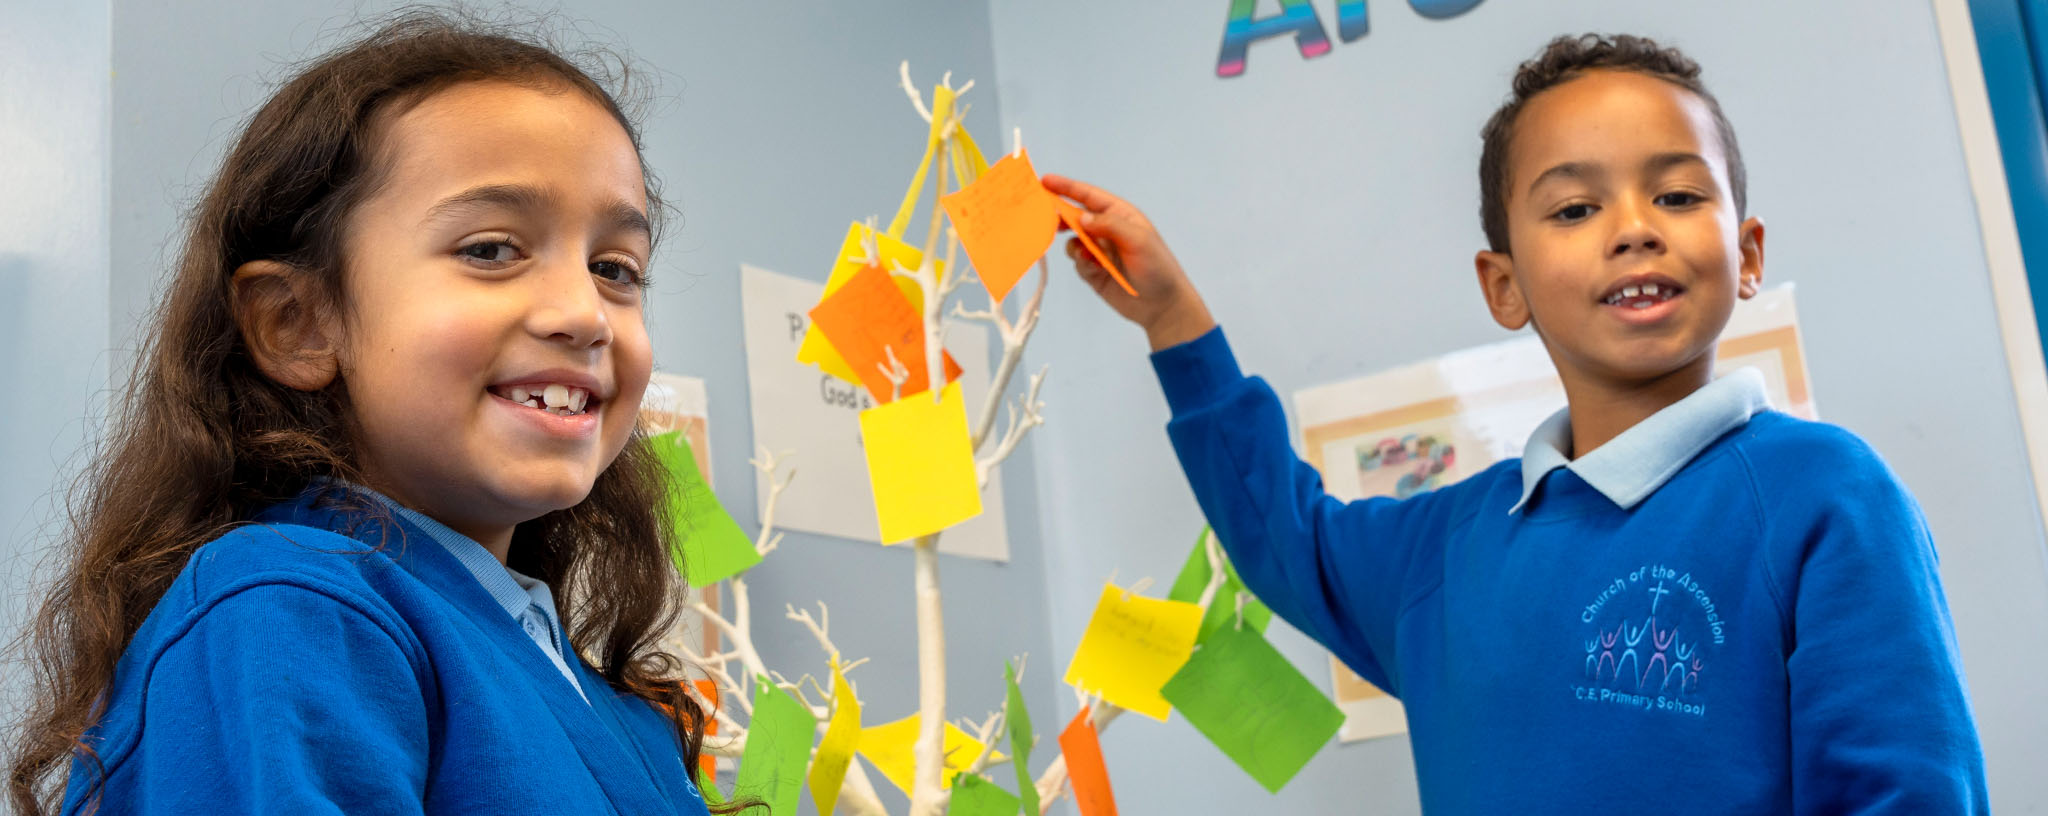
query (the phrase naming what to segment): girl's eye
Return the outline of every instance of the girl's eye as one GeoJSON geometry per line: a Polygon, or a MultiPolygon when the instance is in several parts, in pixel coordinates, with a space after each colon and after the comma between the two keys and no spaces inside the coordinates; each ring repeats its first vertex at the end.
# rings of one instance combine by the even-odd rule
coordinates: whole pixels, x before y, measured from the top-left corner
{"type": "Polygon", "coordinates": [[[457,253],[466,258],[493,263],[505,263],[517,260],[517,249],[508,242],[500,241],[483,241],[462,246],[457,253]]]}
{"type": "Polygon", "coordinates": [[[590,269],[593,274],[605,280],[621,284],[644,285],[644,280],[637,271],[627,264],[616,261],[598,261],[590,264],[590,269]]]}
{"type": "Polygon", "coordinates": [[[1595,209],[1590,204],[1574,204],[1562,208],[1553,214],[1552,219],[1564,222],[1575,222],[1591,216],[1595,209]]]}
{"type": "Polygon", "coordinates": [[[1654,200],[1657,205],[1668,207],[1683,207],[1703,201],[1704,197],[1688,192],[1673,192],[1660,195],[1654,200]]]}

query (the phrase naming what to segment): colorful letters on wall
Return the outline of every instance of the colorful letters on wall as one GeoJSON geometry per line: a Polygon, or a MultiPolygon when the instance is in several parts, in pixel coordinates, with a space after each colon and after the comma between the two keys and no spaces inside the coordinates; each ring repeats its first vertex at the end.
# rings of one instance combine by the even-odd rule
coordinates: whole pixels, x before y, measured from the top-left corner
{"type": "MultiPolygon", "coordinates": [[[[1245,71],[1247,50],[1252,43],[1269,38],[1292,35],[1303,59],[1318,57],[1329,52],[1332,47],[1317,11],[1309,0],[1279,0],[1280,11],[1270,16],[1254,18],[1258,0],[1231,0],[1217,67],[1219,77],[1239,76],[1245,71]]],[[[1363,38],[1369,31],[1368,0],[1339,0],[1336,5],[1339,38],[1347,43],[1363,38]]],[[[1479,5],[1484,0],[1408,0],[1412,9],[1427,19],[1448,19],[1462,14],[1479,5]]]]}

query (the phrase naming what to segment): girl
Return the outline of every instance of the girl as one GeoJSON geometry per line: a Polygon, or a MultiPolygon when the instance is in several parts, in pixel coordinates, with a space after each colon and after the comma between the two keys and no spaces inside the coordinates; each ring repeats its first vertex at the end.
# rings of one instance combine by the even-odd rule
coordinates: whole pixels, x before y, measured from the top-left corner
{"type": "Polygon", "coordinates": [[[597,76],[518,35],[414,13],[310,65],[256,112],[200,204],[130,398],[77,502],[67,566],[32,629],[39,693],[15,747],[9,793],[19,813],[706,813],[692,778],[707,714],[683,691],[680,662],[653,646],[676,614],[661,471],[634,426],[651,363],[641,303],[660,202],[643,164],[635,126],[597,76]]]}

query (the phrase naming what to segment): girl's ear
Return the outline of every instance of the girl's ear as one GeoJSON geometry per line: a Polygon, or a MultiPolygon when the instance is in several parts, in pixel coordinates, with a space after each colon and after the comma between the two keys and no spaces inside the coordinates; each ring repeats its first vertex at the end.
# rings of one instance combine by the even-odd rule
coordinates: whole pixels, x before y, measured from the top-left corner
{"type": "Polygon", "coordinates": [[[242,335],[257,366],[271,380],[300,391],[318,391],[332,383],[339,371],[338,326],[334,311],[306,273],[285,263],[261,259],[240,265],[232,275],[232,308],[242,335]]]}
{"type": "Polygon", "coordinates": [[[1506,253],[1480,250],[1475,257],[1475,266],[1480,287],[1493,317],[1499,325],[1510,330],[1518,330],[1529,323],[1531,315],[1521,291],[1514,281],[1512,257],[1506,253]]]}

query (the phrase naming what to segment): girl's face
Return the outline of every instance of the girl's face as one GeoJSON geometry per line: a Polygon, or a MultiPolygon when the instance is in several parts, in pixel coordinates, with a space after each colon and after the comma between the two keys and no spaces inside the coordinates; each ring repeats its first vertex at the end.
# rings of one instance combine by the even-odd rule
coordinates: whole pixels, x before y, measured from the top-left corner
{"type": "Polygon", "coordinates": [[[384,122],[377,153],[385,180],[352,214],[345,250],[348,323],[339,365],[353,404],[361,466],[372,487],[486,545],[503,559],[513,525],[580,503],[628,440],[652,365],[640,288],[652,249],[642,168],[628,135],[609,113],[582,93],[491,81],[462,83],[435,93],[384,122]]]}

